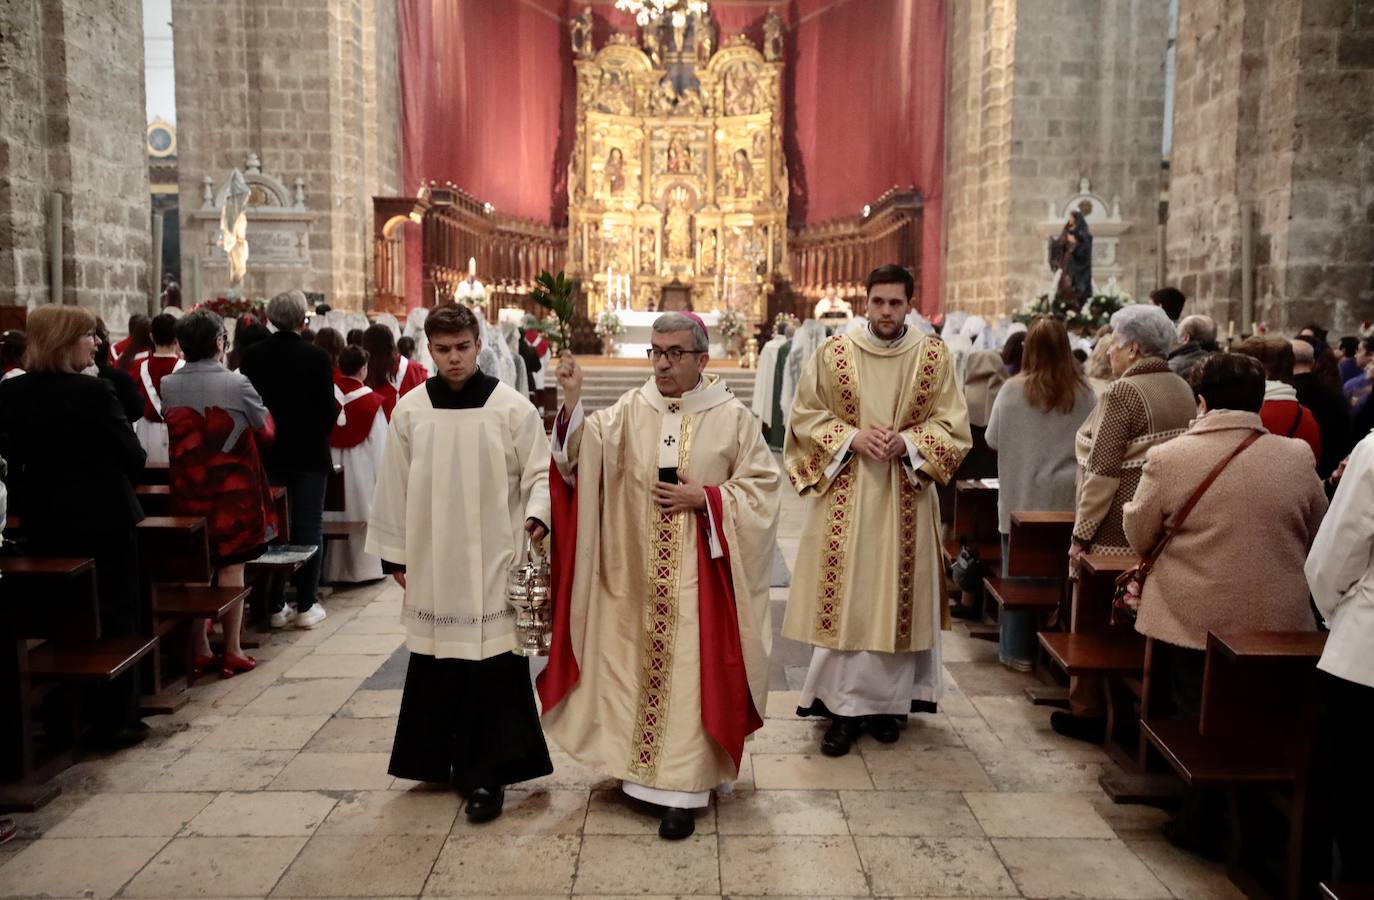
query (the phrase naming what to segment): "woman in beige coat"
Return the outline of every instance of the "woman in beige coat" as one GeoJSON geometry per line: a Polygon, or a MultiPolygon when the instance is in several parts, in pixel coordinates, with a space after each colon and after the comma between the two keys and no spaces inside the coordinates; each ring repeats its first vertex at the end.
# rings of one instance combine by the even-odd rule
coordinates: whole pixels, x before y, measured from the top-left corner
{"type": "MultiPolygon", "coordinates": [[[[1231,459],[1182,522],[1145,581],[1135,624],[1138,631],[1156,640],[1153,677],[1163,680],[1167,709],[1151,708],[1151,715],[1195,722],[1200,713],[1207,632],[1267,631],[1315,631],[1303,566],[1327,508],[1325,493],[1313,467],[1311,451],[1305,442],[1267,433],[1258,415],[1265,396],[1265,373],[1258,361],[1241,354],[1217,354],[1204,357],[1189,372],[1200,414],[1184,435],[1149,450],[1135,496],[1124,507],[1124,530],[1134,552],[1148,556],[1211,471],[1253,435],[1260,436],[1231,459]]],[[[1220,855],[1225,810],[1218,796],[1191,790],[1165,836],[1180,847],[1212,857],[1220,855]]]]}
{"type": "Polygon", "coordinates": [[[1231,461],[1201,497],[1155,565],[1144,586],[1135,626],[1140,633],[1191,652],[1170,652],[1170,659],[1184,660],[1190,696],[1176,698],[1195,716],[1200,695],[1207,631],[1312,631],[1316,628],[1303,567],[1328,504],[1305,442],[1266,433],[1258,414],[1264,398],[1264,372],[1258,362],[1239,354],[1214,354],[1203,358],[1190,373],[1201,414],[1183,435],[1148,452],[1139,488],[1124,510],[1124,527],[1132,549],[1143,557],[1155,547],[1169,523],[1211,471],[1250,434],[1263,435],[1231,461]]]}

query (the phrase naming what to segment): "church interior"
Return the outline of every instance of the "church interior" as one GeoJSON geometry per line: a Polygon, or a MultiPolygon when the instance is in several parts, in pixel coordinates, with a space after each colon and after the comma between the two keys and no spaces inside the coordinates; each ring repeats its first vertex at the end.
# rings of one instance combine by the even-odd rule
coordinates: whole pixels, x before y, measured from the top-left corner
{"type": "MultiPolygon", "coordinates": [[[[114,341],[132,338],[134,320],[207,308],[225,317],[227,345],[283,291],[305,294],[309,329],[362,330],[383,322],[414,349],[428,311],[452,303],[471,308],[485,334],[510,337],[512,373],[527,346],[571,351],[587,374],[581,400],[589,415],[645,383],[659,315],[691,312],[707,335],[710,372],[759,417],[771,450],[782,451],[788,388],[778,347],[816,321],[831,335],[865,327],[869,272],[892,263],[912,274],[910,327],[956,344],[975,433],[973,356],[1000,354],[1041,317],[1063,318],[1083,361],[1119,311],[1179,294],[1184,316],[1207,319],[1211,351],[1304,334],[1343,351],[1366,396],[1373,382],[1374,198],[1374,0],[10,0],[0,11],[0,342],[49,305],[89,309],[114,341]],[[546,274],[569,279],[567,317],[550,312],[546,274]],[[1088,271],[1064,242],[1075,226],[1091,232],[1088,271]]],[[[1095,555],[1067,582],[1073,512],[1030,512],[998,527],[998,462],[986,443],[938,493],[952,623],[943,633],[944,696],[889,745],[864,737],[839,759],[818,751],[825,723],[795,715],[812,650],[781,631],[810,509],[785,476],[768,598],[768,701],[732,784],[698,812],[692,837],[667,845],[615,781],[550,744],[554,774],[511,786],[498,821],[474,825],[454,792],[387,772],[407,670],[401,587],[389,577],[323,588],[329,618],[313,629],[273,630],[249,561],[244,640],[257,666],[231,678],[191,678],[188,622],[201,621],[173,588],[212,581],[203,528],[177,518],[165,463],[134,486],[145,514],[138,543],[157,641],[74,660],[53,648],[70,623],[36,625],[19,607],[43,596],[93,604],[95,577],[81,560],[27,558],[12,508],[0,562],[4,662],[0,676],[0,897],[274,898],[563,897],[1374,898],[1332,850],[1331,818],[1316,799],[1317,664],[1327,626],[1284,642],[1209,642],[1201,723],[1148,717],[1167,670],[1143,637],[1117,621],[1114,590],[1134,558],[1095,555]],[[74,706],[51,701],[133,669],[142,671],[148,740],[118,751],[83,746],[74,706]],[[1106,738],[1087,744],[1051,726],[1083,676],[1107,683],[1106,738]],[[1226,842],[1184,848],[1168,837],[1172,819],[1208,791],[1226,842]],[[1009,666],[998,633],[1015,616],[1041,634],[1025,665],[1009,666]]],[[[330,483],[320,554],[363,540],[330,483]]],[[[549,355],[527,394],[552,432],[563,394],[549,355]]],[[[286,552],[256,562],[264,580],[301,567],[286,552]]],[[[1356,436],[1319,473],[1333,491],[1356,436]]]]}

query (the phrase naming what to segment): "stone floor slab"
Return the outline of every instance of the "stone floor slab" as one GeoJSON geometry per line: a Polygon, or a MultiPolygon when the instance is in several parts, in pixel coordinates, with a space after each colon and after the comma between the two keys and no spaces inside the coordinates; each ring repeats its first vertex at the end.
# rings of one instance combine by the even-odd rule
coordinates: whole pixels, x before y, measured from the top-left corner
{"type": "Polygon", "coordinates": [[[573,894],[719,894],[721,890],[716,837],[695,835],[687,840],[669,843],[655,836],[625,835],[589,835],[584,837],[573,894]]]}
{"type": "Polygon", "coordinates": [[[1128,841],[1128,846],[1175,897],[1191,900],[1244,900],[1245,895],[1227,878],[1224,866],[1204,859],[1177,848],[1162,840],[1128,841]]]}
{"type": "Polygon", "coordinates": [[[360,654],[338,655],[328,655],[317,651],[305,657],[284,672],[284,678],[291,679],[366,678],[372,675],[387,659],[388,655],[364,655],[360,654]]]}
{"type": "Polygon", "coordinates": [[[828,790],[852,790],[871,789],[873,784],[861,758],[853,753],[845,757],[831,758],[818,754],[753,754],[754,779],[757,789],[828,790]]]}
{"type": "Polygon", "coordinates": [[[294,754],[288,751],[225,750],[193,750],[183,755],[144,789],[150,791],[189,792],[200,790],[221,791],[250,791],[263,789],[276,778],[294,754]]]}
{"type": "Polygon", "coordinates": [[[945,838],[855,837],[855,843],[876,896],[964,896],[1017,897],[1016,886],[990,843],[982,838],[945,838]]]}
{"type": "Polygon", "coordinates": [[[387,790],[395,780],[387,771],[389,753],[346,753],[336,752],[324,753],[302,752],[294,757],[270,784],[270,790],[387,790]]]}
{"type": "Polygon", "coordinates": [[[717,827],[722,834],[753,835],[847,835],[849,831],[838,795],[832,792],[818,791],[754,790],[718,797],[716,807],[717,827]]]}
{"type": "Polygon", "coordinates": [[[503,896],[527,894],[567,894],[572,888],[578,855],[579,837],[566,834],[543,834],[539,835],[473,835],[451,836],[446,840],[425,886],[423,896],[503,896]]]}
{"type": "Polygon", "coordinates": [[[1170,892],[1140,859],[1121,841],[1114,839],[1072,839],[1008,838],[994,839],[993,843],[1023,895],[1030,898],[1094,898],[1098,900],[1141,900],[1170,897],[1170,892]]]}
{"type": "Polygon", "coordinates": [[[336,633],[317,647],[315,653],[325,655],[347,654],[352,655],[380,655],[389,656],[404,643],[404,635],[394,633],[372,634],[354,634],[336,633]]]}
{"type": "Polygon", "coordinates": [[[329,721],[329,715],[298,715],[276,716],[238,715],[216,726],[198,746],[202,750],[225,749],[256,750],[299,750],[307,744],[315,733],[329,721]]]}
{"type": "Polygon", "coordinates": [[[14,896],[87,897],[98,898],[111,897],[164,847],[168,839],[160,837],[91,837],[87,838],[47,838],[29,843],[0,868],[0,885],[7,894],[14,896]]]}
{"type": "Polygon", "coordinates": [[[175,839],[159,852],[125,889],[122,896],[154,898],[196,898],[265,897],[306,842],[305,837],[184,837],[175,839]]]}
{"type": "Polygon", "coordinates": [[[214,799],[215,794],[207,792],[171,793],[103,794],[86,798],[82,804],[46,831],[46,836],[71,838],[160,836],[169,838],[176,834],[214,799]]]}
{"type": "Polygon", "coordinates": [[[321,715],[332,715],[350,699],[361,683],[362,678],[324,678],[311,680],[295,680],[270,687],[242,709],[241,715],[298,716],[321,715]]]}
{"type": "Polygon", "coordinates": [[[341,798],[320,827],[318,833],[322,835],[429,834],[447,835],[462,804],[461,799],[451,791],[389,791],[355,791],[341,798]]]}
{"type": "Polygon", "coordinates": [[[991,837],[1032,838],[1113,838],[1115,834],[1109,825],[1097,813],[1087,796],[1064,793],[970,793],[963,795],[985,833],[991,837]]]}
{"type": "Polygon", "coordinates": [[[519,835],[552,834],[581,834],[586,819],[589,792],[585,790],[523,790],[507,790],[502,816],[492,822],[473,825],[462,814],[453,822],[453,836],[506,834],[519,835]]]}
{"type": "Polygon", "coordinates": [[[396,729],[396,719],[380,717],[359,718],[336,716],[328,721],[313,737],[304,749],[308,752],[365,752],[390,753],[394,741],[396,729]]]}
{"type": "Polygon", "coordinates": [[[926,747],[900,751],[866,752],[863,758],[876,788],[882,790],[966,791],[993,790],[993,784],[983,767],[972,753],[966,749],[946,747],[926,747]]]}
{"type": "Polygon", "coordinates": [[[311,839],[287,871],[274,892],[274,896],[317,897],[343,897],[416,896],[422,889],[444,841],[441,835],[392,835],[317,835],[311,839]]]}
{"type": "Polygon", "coordinates": [[[336,798],[315,792],[258,791],[249,793],[226,792],[219,795],[187,825],[184,833],[188,836],[308,836],[314,833],[336,805],[336,798]]]}
{"type": "Polygon", "coordinates": [[[851,833],[857,836],[981,837],[983,832],[963,796],[957,793],[934,791],[844,791],[839,794],[851,833]]]}
{"type": "Polygon", "coordinates": [[[336,715],[358,718],[395,718],[399,713],[402,691],[398,690],[360,690],[353,694],[336,715]]]}
{"type": "Polygon", "coordinates": [[[847,837],[722,835],[720,842],[721,891],[734,896],[856,896],[868,892],[865,876],[852,840],[847,837]]]}

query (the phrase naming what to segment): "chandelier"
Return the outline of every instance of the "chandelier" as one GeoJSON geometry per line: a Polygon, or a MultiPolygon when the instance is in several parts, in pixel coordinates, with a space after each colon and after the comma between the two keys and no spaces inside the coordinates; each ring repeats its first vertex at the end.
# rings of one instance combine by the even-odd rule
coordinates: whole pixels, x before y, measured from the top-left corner
{"type": "Polygon", "coordinates": [[[634,15],[638,24],[642,27],[657,21],[666,15],[670,15],[674,26],[679,28],[683,26],[689,13],[704,14],[708,11],[708,0],[616,0],[615,8],[634,15]]]}

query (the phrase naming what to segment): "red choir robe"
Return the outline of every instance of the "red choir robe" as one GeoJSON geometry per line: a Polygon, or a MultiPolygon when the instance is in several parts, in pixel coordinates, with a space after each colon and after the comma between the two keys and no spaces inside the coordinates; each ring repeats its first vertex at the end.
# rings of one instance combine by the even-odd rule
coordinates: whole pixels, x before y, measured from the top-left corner
{"type": "Polygon", "coordinates": [[[147,454],[147,464],[167,464],[169,460],[169,444],[168,431],[162,415],[161,383],[165,376],[183,367],[185,361],[177,357],[155,356],[146,356],[134,362],[131,375],[144,404],[143,417],[133,423],[135,432],[147,454]]]}
{"type": "Polygon", "coordinates": [[[427,381],[427,374],[423,366],[398,355],[396,368],[389,376],[387,384],[374,388],[382,402],[382,407],[388,422],[399,398],[427,381]]]}
{"type": "MultiPolygon", "coordinates": [[[[386,439],[387,424],[382,395],[357,379],[342,375],[336,369],[334,379],[338,417],[330,438],[331,452],[335,464],[342,466],[344,483],[344,510],[325,512],[325,521],[345,521],[366,522],[371,514],[372,500],[386,439]]],[[[380,558],[364,551],[365,535],[350,536],[346,543],[337,543],[327,546],[324,567],[324,580],[328,582],[357,582],[381,579],[383,575],[380,558]]]]}

